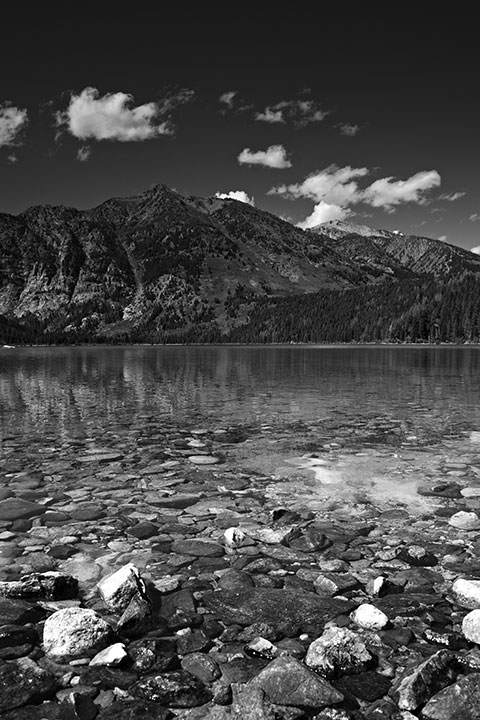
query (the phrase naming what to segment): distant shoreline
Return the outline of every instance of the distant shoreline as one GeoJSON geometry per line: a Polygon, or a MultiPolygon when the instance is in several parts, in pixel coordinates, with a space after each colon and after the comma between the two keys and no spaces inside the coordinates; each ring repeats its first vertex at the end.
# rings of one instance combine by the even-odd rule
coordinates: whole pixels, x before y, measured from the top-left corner
{"type": "Polygon", "coordinates": [[[438,343],[397,343],[393,342],[367,343],[358,343],[354,342],[348,343],[335,342],[329,343],[303,343],[299,342],[283,343],[259,343],[127,343],[123,344],[95,343],[63,344],[36,344],[0,345],[0,350],[15,349],[39,348],[136,348],[152,347],[156,348],[167,347],[218,347],[285,348],[375,348],[426,348],[430,349],[447,348],[471,348],[480,347],[480,343],[471,342],[455,343],[442,342],[438,343]]]}

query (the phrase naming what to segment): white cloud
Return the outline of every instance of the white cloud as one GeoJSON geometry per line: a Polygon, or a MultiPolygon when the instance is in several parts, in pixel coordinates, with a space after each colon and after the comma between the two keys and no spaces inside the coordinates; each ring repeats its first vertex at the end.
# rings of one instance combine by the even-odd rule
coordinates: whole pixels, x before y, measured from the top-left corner
{"type": "Polygon", "coordinates": [[[342,220],[349,216],[352,212],[347,208],[333,204],[329,204],[321,200],[314,208],[313,212],[303,221],[296,224],[303,229],[307,229],[315,227],[325,222],[335,220],[342,220]]]}
{"type": "Polygon", "coordinates": [[[253,195],[251,198],[245,191],[239,190],[234,191],[229,191],[228,193],[216,192],[215,197],[223,199],[233,199],[253,206],[255,205],[253,195]]]}
{"type": "Polygon", "coordinates": [[[85,146],[81,146],[77,152],[77,159],[81,162],[88,162],[89,159],[91,155],[91,147],[87,145],[83,145],[85,146]]]}
{"type": "Polygon", "coordinates": [[[336,126],[339,130],[341,135],[349,137],[353,137],[359,132],[360,128],[359,124],[343,123],[336,126]]]}
{"type": "Polygon", "coordinates": [[[284,115],[282,110],[274,110],[268,106],[263,113],[255,113],[255,120],[262,121],[269,123],[285,123],[284,115]]]}
{"type": "Polygon", "coordinates": [[[442,235],[438,237],[438,240],[444,242],[448,241],[447,240],[447,235],[442,235]]]}
{"type": "Polygon", "coordinates": [[[18,162],[18,158],[15,153],[12,153],[8,155],[7,160],[10,164],[14,164],[18,162]]]}
{"type": "Polygon", "coordinates": [[[453,193],[445,193],[439,196],[439,200],[443,200],[451,202],[453,202],[465,196],[467,192],[455,192],[453,193]]]}
{"type": "Polygon", "coordinates": [[[301,183],[281,186],[271,189],[268,194],[276,194],[291,198],[308,198],[314,200],[318,203],[323,202],[330,205],[346,206],[360,201],[362,192],[359,188],[357,180],[368,174],[368,168],[352,168],[348,166],[340,168],[335,165],[330,165],[322,171],[318,171],[310,175],[301,183]]]}
{"type": "Polygon", "coordinates": [[[396,205],[413,202],[421,205],[427,202],[424,196],[426,192],[440,185],[441,181],[439,173],[434,170],[429,171],[422,171],[417,173],[406,180],[395,180],[391,177],[382,178],[373,182],[370,186],[365,189],[363,193],[363,201],[374,207],[380,207],[389,211],[394,209],[396,205]]]}
{"type": "Polygon", "coordinates": [[[263,112],[257,112],[254,120],[272,123],[284,123],[289,120],[298,126],[304,126],[316,122],[320,122],[328,115],[328,111],[324,111],[317,102],[311,99],[300,99],[296,100],[284,100],[270,106],[267,106],[263,112]]]}
{"type": "Polygon", "coordinates": [[[281,169],[291,167],[292,164],[288,158],[285,148],[281,145],[273,145],[268,147],[266,151],[253,151],[248,148],[243,149],[238,156],[238,164],[259,165],[266,167],[281,169]]]}
{"type": "Polygon", "coordinates": [[[480,213],[474,213],[469,216],[469,221],[471,222],[475,222],[480,221],[480,213]]]}
{"type": "Polygon", "coordinates": [[[151,102],[135,106],[133,96],[124,92],[108,93],[101,97],[97,89],[88,86],[77,95],[72,93],[67,111],[56,115],[57,125],[65,128],[75,137],[81,140],[93,139],[126,142],[136,142],[173,134],[173,126],[168,115],[174,107],[190,101],[193,97],[192,91],[184,90],[170,95],[158,102],[151,102]]]}
{"type": "Polygon", "coordinates": [[[237,91],[230,91],[223,93],[219,98],[219,102],[222,104],[227,106],[227,108],[232,109],[234,104],[234,99],[237,94],[237,91]]]}
{"type": "Polygon", "coordinates": [[[431,189],[440,185],[440,176],[435,170],[418,172],[406,180],[395,180],[391,177],[381,178],[362,188],[358,182],[370,173],[366,167],[354,168],[347,166],[340,168],[335,165],[331,165],[310,175],[302,183],[272,187],[267,194],[276,194],[290,199],[305,198],[315,201],[316,205],[312,214],[301,223],[300,227],[311,227],[327,220],[318,218],[341,219],[351,213],[351,207],[361,203],[393,212],[397,205],[407,203],[426,204],[425,194],[431,189]]]}
{"type": "Polygon", "coordinates": [[[471,248],[470,252],[480,255],[480,246],[476,246],[471,248]]]}
{"type": "Polygon", "coordinates": [[[7,147],[19,144],[19,134],[28,122],[28,117],[27,110],[18,108],[8,103],[2,103],[0,106],[0,147],[7,147]]]}

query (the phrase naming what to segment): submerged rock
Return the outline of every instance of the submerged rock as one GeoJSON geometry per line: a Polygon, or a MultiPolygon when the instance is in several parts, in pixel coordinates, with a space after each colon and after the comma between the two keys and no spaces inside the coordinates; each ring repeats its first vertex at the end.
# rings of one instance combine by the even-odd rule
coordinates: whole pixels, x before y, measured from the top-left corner
{"type": "Polygon", "coordinates": [[[321,636],[313,641],[308,648],[305,660],[306,665],[325,677],[331,678],[339,674],[360,672],[372,664],[373,658],[362,639],[348,628],[336,627],[328,627],[321,636]]]}
{"type": "Polygon", "coordinates": [[[61,599],[67,599],[76,598],[78,591],[78,583],[77,579],[68,574],[54,571],[50,571],[42,573],[33,573],[21,577],[19,581],[0,582],[0,596],[12,598],[21,598],[25,599],[36,598],[61,599]]]}
{"type": "Polygon", "coordinates": [[[462,678],[458,681],[442,690],[431,698],[422,710],[422,717],[426,720],[477,720],[480,716],[480,674],[476,673],[462,678]]]}
{"type": "Polygon", "coordinates": [[[20,707],[28,702],[36,703],[48,698],[52,697],[57,688],[57,682],[55,678],[29,658],[20,658],[0,665],[0,712],[20,707]]]}
{"type": "Polygon", "coordinates": [[[205,703],[212,699],[212,694],[198,678],[183,670],[178,670],[144,677],[132,686],[130,692],[133,696],[171,707],[178,708],[196,707],[205,703]]]}
{"type": "Polygon", "coordinates": [[[391,694],[401,710],[415,711],[420,706],[428,700],[436,693],[454,681],[456,674],[454,667],[454,655],[447,650],[440,650],[426,660],[410,670],[394,684],[391,694]]]}
{"type": "Polygon", "coordinates": [[[248,688],[259,688],[264,691],[271,702],[280,705],[322,708],[331,705],[337,704],[343,700],[343,695],[323,679],[307,668],[296,659],[287,656],[275,659],[248,683],[248,688]]]}

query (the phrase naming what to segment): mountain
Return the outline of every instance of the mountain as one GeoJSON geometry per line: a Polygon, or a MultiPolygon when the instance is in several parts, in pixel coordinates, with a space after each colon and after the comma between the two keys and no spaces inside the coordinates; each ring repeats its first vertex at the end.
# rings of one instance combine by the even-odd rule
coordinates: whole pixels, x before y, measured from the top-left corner
{"type": "Polygon", "coordinates": [[[343,293],[377,286],[380,294],[386,287],[429,277],[439,284],[464,273],[480,271],[479,256],[435,240],[402,235],[349,224],[326,224],[306,232],[271,214],[232,199],[185,197],[161,184],[136,196],[111,199],[90,210],[45,206],[33,207],[18,215],[0,214],[0,337],[5,342],[52,342],[164,340],[216,341],[233,337],[248,327],[258,308],[269,309],[275,314],[283,299],[311,296],[313,303],[318,293],[343,293]]]}
{"type": "Polygon", "coordinates": [[[399,263],[404,270],[411,270],[415,275],[431,274],[440,277],[454,276],[460,272],[467,271],[477,272],[480,268],[480,257],[460,247],[426,237],[407,235],[398,231],[376,230],[364,225],[358,225],[341,221],[332,221],[318,225],[308,231],[323,239],[326,245],[333,244],[335,248],[350,260],[366,264],[372,263],[379,268],[393,267],[394,263],[399,263]]]}

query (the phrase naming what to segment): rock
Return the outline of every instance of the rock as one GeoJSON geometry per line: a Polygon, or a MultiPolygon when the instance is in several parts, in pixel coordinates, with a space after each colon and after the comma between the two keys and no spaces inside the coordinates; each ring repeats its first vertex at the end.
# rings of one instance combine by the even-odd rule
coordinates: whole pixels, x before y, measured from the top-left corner
{"type": "Polygon", "coordinates": [[[127,533],[139,539],[148,539],[158,534],[159,530],[158,526],[152,523],[147,521],[142,521],[127,529],[127,533]]]}
{"type": "Polygon", "coordinates": [[[391,684],[390,679],[373,671],[369,671],[345,676],[336,681],[335,686],[342,693],[354,695],[358,699],[368,702],[372,702],[386,695],[389,691],[391,684]]]}
{"type": "Polygon", "coordinates": [[[241,547],[247,535],[240,528],[234,527],[230,527],[225,530],[224,535],[225,546],[232,548],[236,548],[241,547]]]}
{"type": "Polygon", "coordinates": [[[230,591],[240,590],[244,587],[254,587],[254,579],[247,573],[235,570],[231,570],[227,570],[221,577],[218,582],[219,587],[225,590],[232,590],[230,591]]]}
{"type": "Polygon", "coordinates": [[[188,460],[193,464],[198,465],[208,465],[217,464],[221,461],[218,457],[210,455],[192,455],[188,456],[188,460]]]}
{"type": "Polygon", "coordinates": [[[401,710],[414,711],[428,700],[436,693],[452,683],[455,679],[456,673],[453,666],[454,656],[449,650],[440,650],[426,660],[415,667],[408,670],[406,674],[395,683],[391,691],[391,695],[401,710]]]}
{"type": "Polygon", "coordinates": [[[250,641],[245,647],[245,652],[248,656],[255,657],[260,657],[271,660],[278,656],[279,654],[277,647],[270,641],[262,637],[256,637],[255,639],[250,641]]]}
{"type": "Polygon", "coordinates": [[[9,625],[0,625],[0,650],[4,648],[10,648],[21,645],[30,645],[35,644],[38,640],[38,633],[34,627],[22,627],[18,625],[9,624],[9,625]]]}
{"type": "Polygon", "coordinates": [[[290,636],[295,634],[297,630],[308,630],[312,628],[322,629],[326,622],[333,619],[342,613],[347,613],[353,608],[353,604],[341,599],[321,597],[314,593],[305,592],[299,593],[293,590],[255,587],[251,588],[245,587],[240,591],[223,590],[212,592],[207,592],[203,597],[203,602],[213,613],[215,617],[228,623],[238,623],[244,625],[261,622],[271,625],[281,633],[290,636]]]}
{"type": "Polygon", "coordinates": [[[471,642],[478,644],[480,644],[480,609],[476,609],[471,611],[463,618],[462,625],[462,631],[465,638],[471,642]]]}
{"type": "MultiPolygon", "coordinates": [[[[139,594],[135,594],[131,599],[127,607],[119,619],[117,626],[117,630],[122,634],[128,637],[136,637],[151,629],[152,613],[152,607],[148,599],[139,594]]],[[[159,630],[161,624],[157,623],[159,630]]]]}
{"type": "Polygon", "coordinates": [[[249,530],[249,533],[252,538],[262,543],[274,545],[287,543],[290,540],[296,537],[299,533],[298,528],[293,525],[289,526],[283,526],[276,528],[262,527],[249,530]]]}
{"type": "Polygon", "coordinates": [[[97,653],[92,659],[89,664],[91,666],[101,665],[112,666],[118,666],[128,657],[124,643],[115,643],[97,653]]]}
{"type": "Polygon", "coordinates": [[[138,698],[155,702],[167,706],[178,708],[196,707],[205,703],[212,699],[212,694],[200,680],[184,670],[179,670],[156,675],[145,676],[131,687],[130,694],[138,698]]]}
{"type": "Polygon", "coordinates": [[[0,665],[0,712],[20,707],[28,702],[37,703],[53,696],[57,688],[57,683],[54,677],[40,667],[30,658],[21,658],[0,665]]]}
{"type": "Polygon", "coordinates": [[[328,548],[333,544],[331,539],[326,536],[322,531],[312,526],[302,531],[300,537],[295,538],[289,542],[289,546],[294,549],[304,552],[317,552],[322,551],[328,548]]]}
{"type": "Polygon", "coordinates": [[[43,505],[18,498],[9,498],[0,501],[0,520],[8,520],[12,521],[31,518],[44,514],[46,509],[43,505]]]}
{"type": "Polygon", "coordinates": [[[236,683],[232,685],[232,705],[230,717],[233,720],[273,720],[277,717],[271,703],[262,689],[236,683]]]}
{"type": "Polygon", "coordinates": [[[77,692],[72,692],[61,704],[61,716],[69,720],[93,720],[97,717],[98,709],[92,698],[87,695],[77,692]]]}
{"type": "Polygon", "coordinates": [[[200,680],[203,683],[208,684],[218,679],[221,675],[221,673],[217,662],[207,654],[199,652],[193,652],[183,657],[181,661],[182,670],[183,669],[200,680]]]}
{"type": "Polygon", "coordinates": [[[96,653],[109,645],[113,637],[112,627],[107,623],[93,610],[80,608],[67,608],[54,613],[45,621],[43,640],[43,647],[46,654],[51,658],[58,661],[87,657],[93,657],[96,653]]]}
{"type": "Polygon", "coordinates": [[[108,707],[101,710],[97,717],[97,720],[139,720],[140,717],[143,720],[165,720],[171,716],[170,711],[165,708],[160,707],[158,703],[130,698],[127,700],[118,700],[108,707]]]}
{"type": "Polygon", "coordinates": [[[162,594],[172,592],[176,590],[180,587],[182,576],[180,575],[165,575],[159,578],[154,578],[153,583],[155,590],[162,594]]]}
{"type": "Polygon", "coordinates": [[[40,607],[32,605],[22,600],[5,598],[0,597],[0,624],[9,624],[22,625],[27,623],[39,621],[46,613],[40,607]]]}
{"type": "Polygon", "coordinates": [[[318,709],[341,702],[343,699],[343,695],[296,659],[286,656],[275,659],[248,683],[248,688],[259,688],[264,691],[270,701],[276,704],[291,706],[314,707],[318,709]]]}
{"type": "Polygon", "coordinates": [[[480,674],[476,673],[462,678],[458,681],[442,690],[432,697],[425,706],[422,711],[422,717],[428,720],[477,720],[480,716],[480,674]]]}
{"type": "Polygon", "coordinates": [[[472,498],[476,498],[480,497],[480,487],[467,487],[461,489],[460,492],[463,497],[472,498]]]}
{"type": "Polygon", "coordinates": [[[224,547],[215,541],[204,539],[195,539],[187,540],[177,540],[172,545],[172,552],[182,555],[189,555],[197,557],[219,557],[223,556],[225,552],[224,547]]]}
{"type": "Polygon", "coordinates": [[[78,591],[78,584],[76,579],[70,575],[54,571],[49,571],[44,573],[34,573],[23,576],[18,581],[0,582],[0,596],[12,598],[29,598],[67,599],[76,598],[78,591]]]}
{"type": "Polygon", "coordinates": [[[459,511],[450,517],[448,521],[448,524],[459,529],[462,529],[467,531],[480,529],[480,518],[476,513],[472,512],[459,511]]]}
{"type": "Polygon", "coordinates": [[[340,594],[359,587],[360,584],[357,578],[349,573],[337,572],[333,572],[329,573],[319,573],[314,582],[314,586],[317,593],[321,594],[330,595],[340,594]]]}
{"type": "Polygon", "coordinates": [[[71,512],[72,519],[79,521],[93,521],[105,517],[105,512],[103,508],[94,503],[87,503],[80,505],[71,512]]]}
{"type": "Polygon", "coordinates": [[[421,546],[417,545],[413,545],[401,549],[396,558],[413,566],[422,566],[426,567],[430,566],[434,566],[438,564],[438,558],[433,553],[429,552],[421,546]]]}
{"type": "Polygon", "coordinates": [[[470,609],[475,609],[480,608],[480,580],[470,580],[459,578],[453,583],[451,591],[456,602],[463,607],[470,609]]]}
{"type": "Polygon", "coordinates": [[[306,665],[314,670],[324,677],[331,678],[339,674],[352,673],[363,671],[373,662],[373,658],[362,639],[348,628],[332,626],[326,629],[323,634],[309,645],[305,661],[306,665]]]}
{"type": "Polygon", "coordinates": [[[146,598],[146,589],[143,580],[141,579],[139,571],[133,563],[128,563],[115,572],[105,577],[98,583],[97,588],[103,600],[109,609],[117,613],[123,613],[127,608],[134,597],[139,595],[141,597],[146,598]]]}
{"type": "Polygon", "coordinates": [[[367,603],[363,603],[354,610],[350,615],[351,620],[358,626],[367,630],[382,630],[388,625],[389,620],[386,614],[373,605],[367,603]]]}

